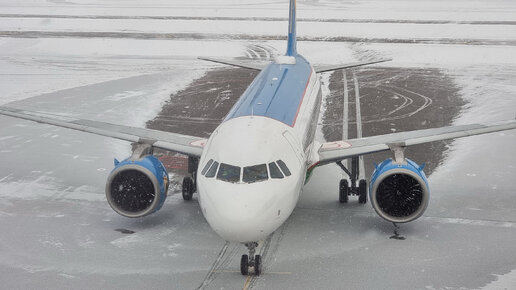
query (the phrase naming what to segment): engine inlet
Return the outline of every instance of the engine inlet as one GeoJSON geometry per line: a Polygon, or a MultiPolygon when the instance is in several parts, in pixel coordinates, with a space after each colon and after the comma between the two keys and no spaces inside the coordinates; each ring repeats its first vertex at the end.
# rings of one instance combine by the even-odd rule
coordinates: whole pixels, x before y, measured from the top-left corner
{"type": "Polygon", "coordinates": [[[376,197],[379,207],[387,214],[394,217],[407,217],[413,214],[416,210],[420,208],[423,201],[423,190],[421,184],[416,179],[409,175],[403,174],[394,174],[387,177],[379,184],[376,197]]]}
{"type": "Polygon", "coordinates": [[[133,169],[129,169],[120,172],[114,176],[111,185],[111,198],[115,205],[124,211],[131,212],[140,212],[148,208],[154,200],[156,195],[154,185],[150,178],[141,171],[133,169]]]}

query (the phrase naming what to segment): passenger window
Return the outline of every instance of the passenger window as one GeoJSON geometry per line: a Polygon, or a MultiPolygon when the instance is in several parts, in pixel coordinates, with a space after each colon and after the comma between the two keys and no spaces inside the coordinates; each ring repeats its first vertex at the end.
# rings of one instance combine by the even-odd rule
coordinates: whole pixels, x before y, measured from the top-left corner
{"type": "Polygon", "coordinates": [[[205,176],[209,178],[214,177],[217,171],[217,170],[219,163],[215,161],[212,165],[208,171],[205,176]]]}
{"type": "Polygon", "coordinates": [[[268,179],[267,168],[266,164],[263,164],[259,165],[252,166],[246,167],[244,167],[243,172],[243,181],[247,183],[251,183],[260,181],[268,179]]]}
{"type": "Polygon", "coordinates": [[[241,171],[240,167],[230,165],[222,163],[221,164],[217,175],[217,179],[224,181],[235,183],[240,181],[240,171],[241,171]]]}
{"type": "Polygon", "coordinates": [[[203,170],[202,169],[201,175],[204,175],[209,168],[213,162],[213,159],[210,159],[207,163],[203,170]]]}
{"type": "Polygon", "coordinates": [[[269,162],[269,167],[270,177],[276,179],[280,179],[284,177],[280,170],[276,164],[277,163],[272,162],[270,164],[269,162]]]}
{"type": "Polygon", "coordinates": [[[285,175],[286,176],[290,176],[291,174],[291,173],[285,163],[281,160],[278,160],[276,161],[279,166],[285,175]]]}

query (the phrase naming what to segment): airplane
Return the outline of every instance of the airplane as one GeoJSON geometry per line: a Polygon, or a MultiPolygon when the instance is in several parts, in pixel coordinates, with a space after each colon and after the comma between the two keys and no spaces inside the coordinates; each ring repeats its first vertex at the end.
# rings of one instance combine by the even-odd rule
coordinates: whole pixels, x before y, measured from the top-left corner
{"type": "MultiPolygon", "coordinates": [[[[208,139],[148,129],[125,126],[90,120],[51,116],[41,113],[0,105],[0,114],[133,142],[135,147],[131,156],[122,161],[115,160],[114,168],[108,176],[105,188],[107,201],[114,211],[125,217],[138,218],[157,212],[166,200],[169,183],[169,175],[163,164],[153,155],[154,147],[188,155],[188,175],[183,178],[182,195],[185,201],[191,200],[197,190],[200,208],[208,224],[223,239],[244,244],[249,252],[241,256],[240,271],[242,275],[260,275],[262,271],[262,257],[255,252],[258,244],[282,225],[294,210],[303,187],[316,167],[336,162],[351,178],[339,181],[339,202],[346,203],[349,195],[358,195],[360,203],[365,204],[369,198],[374,209],[381,218],[394,223],[405,223],[415,220],[423,214],[428,205],[430,192],[428,182],[422,167],[404,156],[404,150],[407,146],[506,130],[516,129],[516,120],[491,123],[454,126],[395,133],[320,144],[314,139],[322,98],[322,94],[318,73],[388,61],[382,60],[324,66],[313,66],[296,51],[296,0],[290,0],[287,45],[286,53],[269,63],[254,63],[243,61],[206,58],[200,59],[261,71],[208,139]],[[391,150],[394,156],[377,165],[369,181],[360,180],[343,165],[341,161],[372,153],[391,150]]],[[[357,162],[351,162],[353,173],[358,171],[357,162]]]]}

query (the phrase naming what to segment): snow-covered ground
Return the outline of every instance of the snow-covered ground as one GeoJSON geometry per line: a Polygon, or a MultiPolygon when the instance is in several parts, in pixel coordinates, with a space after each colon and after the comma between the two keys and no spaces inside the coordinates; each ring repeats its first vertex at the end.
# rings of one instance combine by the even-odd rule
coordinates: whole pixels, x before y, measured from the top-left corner
{"type": "MultiPolygon", "coordinates": [[[[245,285],[245,278],[234,272],[243,249],[233,245],[228,248],[209,228],[195,204],[184,204],[177,194],[170,196],[165,206],[158,214],[145,219],[129,220],[115,215],[104,200],[104,183],[114,157],[125,158],[131,148],[127,143],[0,116],[0,280],[6,289],[107,288],[159,288],[192,289],[205,282],[206,288],[236,288],[245,285]],[[137,232],[126,237],[113,229],[127,228],[137,232]],[[222,247],[228,254],[217,260],[222,247]],[[208,274],[215,263],[217,272],[208,274]]],[[[248,44],[265,44],[278,54],[285,50],[284,40],[267,40],[285,34],[288,1],[217,0],[81,1],[1,1],[0,8],[0,105],[22,106],[29,109],[144,127],[171,95],[218,65],[196,61],[197,56],[256,56],[248,44]],[[53,36],[33,38],[28,32],[53,32],[53,36]],[[170,34],[170,39],[154,35],[158,33],[170,34]],[[111,36],[100,34],[106,32],[118,33],[111,36]],[[249,35],[240,40],[233,36],[249,35]]],[[[342,207],[335,203],[336,177],[324,170],[316,171],[297,209],[285,227],[273,238],[264,276],[254,281],[250,287],[268,289],[308,288],[405,289],[479,288],[498,289],[515,288],[516,186],[516,131],[452,141],[442,163],[430,177],[433,192],[430,207],[423,218],[405,227],[406,241],[389,240],[392,229],[375,215],[370,207],[342,207]]],[[[381,66],[409,68],[437,68],[452,78],[467,104],[454,124],[511,119],[516,116],[516,2],[509,0],[487,1],[323,1],[298,1],[299,35],[306,38],[327,38],[332,41],[305,41],[298,44],[299,51],[314,63],[325,64],[388,57],[394,60],[381,66]],[[365,39],[364,43],[344,42],[334,38],[365,39]],[[406,43],[414,39],[434,42],[406,43]]]]}

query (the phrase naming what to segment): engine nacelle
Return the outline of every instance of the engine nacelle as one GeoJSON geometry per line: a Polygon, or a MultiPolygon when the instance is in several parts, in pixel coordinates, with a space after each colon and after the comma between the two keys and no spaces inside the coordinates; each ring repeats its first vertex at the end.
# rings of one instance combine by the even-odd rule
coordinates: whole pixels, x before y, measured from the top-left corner
{"type": "Polygon", "coordinates": [[[108,202],[113,209],[121,215],[132,218],[145,216],[159,210],[162,206],[166,198],[169,182],[169,178],[168,173],[163,164],[155,157],[151,155],[146,155],[138,159],[128,158],[121,162],[115,161],[115,167],[110,174],[107,181],[105,191],[108,202]]]}
{"type": "Polygon", "coordinates": [[[423,167],[408,159],[404,159],[404,162],[396,163],[391,159],[387,159],[377,166],[371,177],[369,196],[373,207],[378,214],[387,221],[398,223],[403,223],[412,221],[420,217],[426,209],[429,201],[429,188],[427,179],[423,171],[423,167]]]}

